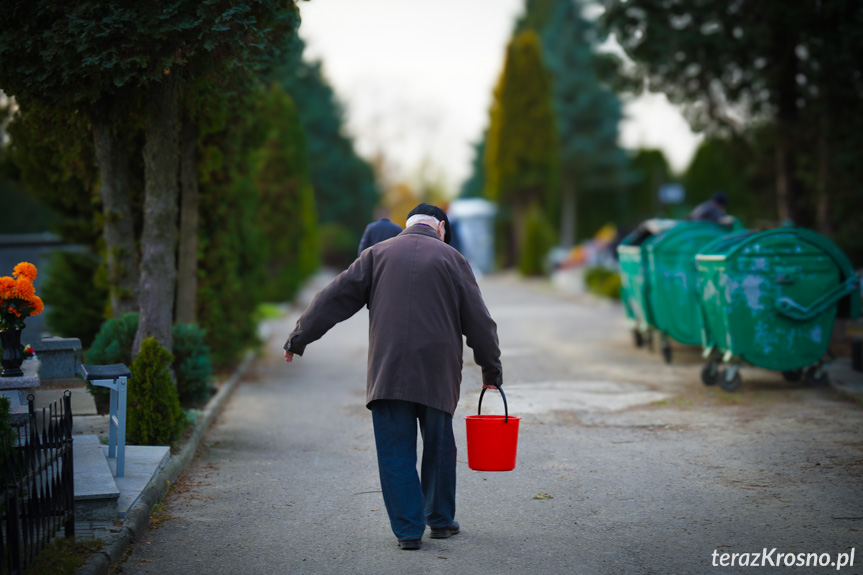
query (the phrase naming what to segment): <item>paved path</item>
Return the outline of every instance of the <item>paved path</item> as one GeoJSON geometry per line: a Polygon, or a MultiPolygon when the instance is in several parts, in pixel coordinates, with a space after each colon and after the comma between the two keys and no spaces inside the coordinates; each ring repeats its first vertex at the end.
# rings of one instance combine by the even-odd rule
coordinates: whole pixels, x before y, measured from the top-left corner
{"type": "MultiPolygon", "coordinates": [[[[494,573],[545,574],[655,575],[757,572],[756,568],[712,567],[714,553],[761,553],[763,548],[781,553],[841,553],[856,547],[855,567],[840,572],[863,574],[863,448],[860,438],[863,410],[831,390],[791,387],[775,374],[752,369],[744,372],[744,388],[734,396],[700,384],[698,353],[676,348],[675,365],[666,367],[657,355],[633,349],[619,307],[594,300],[561,297],[541,284],[526,284],[507,277],[492,277],[480,283],[501,334],[506,388],[512,414],[523,415],[517,469],[508,473],[478,473],[467,469],[463,416],[474,411],[480,385],[479,369],[466,356],[462,403],[456,415],[457,441],[460,449],[458,514],[464,532],[448,540],[425,540],[421,552],[400,552],[389,528],[379,491],[370,414],[363,405],[367,324],[366,311],[339,325],[288,367],[281,359],[281,346],[297,316],[296,312],[275,326],[266,352],[207,436],[206,447],[170,493],[152,528],[123,565],[123,574],[490,574],[494,573]]],[[[776,568],[768,573],[836,573],[836,568],[776,568]]],[[[483,412],[498,410],[500,405],[487,393],[483,412]]]]}

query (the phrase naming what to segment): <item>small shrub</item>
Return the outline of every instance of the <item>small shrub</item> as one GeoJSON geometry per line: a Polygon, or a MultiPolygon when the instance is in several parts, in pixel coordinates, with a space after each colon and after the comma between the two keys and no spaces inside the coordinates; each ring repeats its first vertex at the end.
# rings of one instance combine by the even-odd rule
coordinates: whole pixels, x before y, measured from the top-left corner
{"type": "Polygon", "coordinates": [[[185,425],[185,418],[181,409],[178,395],[169,370],[173,357],[158,341],[151,337],[144,340],[139,353],[131,368],[133,376],[129,386],[127,401],[127,443],[139,445],[167,445],[178,439],[185,425]]]}
{"type": "Polygon", "coordinates": [[[585,284],[589,292],[601,296],[616,299],[620,299],[621,285],[621,280],[618,272],[601,266],[587,268],[584,278],[585,284]]]}
{"type": "Polygon", "coordinates": [[[13,452],[14,447],[17,436],[15,431],[11,428],[10,421],[10,400],[4,396],[0,396],[0,467],[4,464],[13,452]]]}
{"type": "Polygon", "coordinates": [[[524,238],[518,265],[520,273],[525,276],[543,276],[546,256],[553,245],[555,240],[553,228],[547,221],[541,209],[534,206],[529,210],[525,225],[524,238]]]}
{"type": "Polygon", "coordinates": [[[173,366],[177,380],[177,387],[180,403],[184,406],[192,406],[204,403],[209,399],[211,390],[210,384],[212,369],[210,360],[209,349],[204,342],[205,338],[205,333],[203,329],[195,325],[178,325],[173,328],[173,343],[174,361],[173,366]]]}
{"type": "MultiPolygon", "coordinates": [[[[194,406],[207,401],[210,395],[210,384],[212,369],[209,349],[205,343],[205,330],[194,325],[177,325],[172,329],[174,354],[173,368],[181,404],[185,406],[194,406]]],[[[139,315],[134,312],[105,322],[94,340],[93,344],[86,354],[86,363],[96,365],[123,363],[128,366],[132,365],[132,349],[139,322],[139,315]]],[[[98,413],[105,414],[109,409],[110,389],[94,386],[88,383],[88,390],[94,397],[98,413]]]]}
{"type": "MultiPolygon", "coordinates": [[[[119,318],[113,318],[104,322],[96,335],[90,348],[85,355],[85,363],[92,365],[106,365],[122,363],[128,366],[132,366],[132,348],[138,327],[138,313],[129,313],[119,318]]],[[[88,382],[86,390],[93,395],[96,405],[97,413],[105,414],[109,412],[110,392],[108,388],[95,386],[88,382]]]]}

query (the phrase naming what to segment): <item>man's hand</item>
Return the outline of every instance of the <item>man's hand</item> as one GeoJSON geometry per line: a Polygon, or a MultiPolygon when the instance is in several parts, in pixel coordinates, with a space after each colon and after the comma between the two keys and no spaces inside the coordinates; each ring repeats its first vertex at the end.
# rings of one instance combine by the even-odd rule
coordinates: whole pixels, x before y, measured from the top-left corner
{"type": "Polygon", "coordinates": [[[488,384],[484,384],[483,387],[483,389],[493,389],[498,390],[499,388],[499,386],[488,384]]]}
{"type": "Polygon", "coordinates": [[[294,355],[292,352],[286,350],[284,354],[285,360],[285,361],[289,363],[292,362],[294,355]]]}

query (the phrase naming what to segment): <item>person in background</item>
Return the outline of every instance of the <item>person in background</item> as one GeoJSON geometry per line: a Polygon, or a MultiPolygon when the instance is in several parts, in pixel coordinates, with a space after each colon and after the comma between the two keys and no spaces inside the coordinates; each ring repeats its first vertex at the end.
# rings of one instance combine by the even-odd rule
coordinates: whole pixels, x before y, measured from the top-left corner
{"type": "Polygon", "coordinates": [[[314,297],[284,345],[286,362],[292,362],[295,354],[302,356],[307,346],[367,305],[369,310],[369,345],[366,384],[366,406],[371,410],[382,492],[391,527],[402,550],[418,550],[427,524],[432,538],[447,538],[461,531],[455,519],[456,489],[456,448],[452,420],[459,398],[462,376],[463,336],[482,372],[483,388],[499,388],[503,382],[496,322],[491,318],[468,261],[448,244],[452,234],[445,211],[423,202],[410,212],[406,229],[394,238],[363,250],[357,260],[314,297]],[[421,472],[417,474],[417,424],[423,441],[421,472]]]}
{"type": "Polygon", "coordinates": [[[377,243],[396,236],[402,231],[401,227],[388,219],[388,213],[384,210],[379,210],[377,213],[378,220],[367,225],[363,233],[359,245],[358,256],[366,249],[377,243]]]}
{"type": "Polygon", "coordinates": [[[726,215],[728,201],[728,197],[722,190],[713,194],[710,199],[696,206],[687,217],[687,220],[694,220],[720,222],[726,215]]]}

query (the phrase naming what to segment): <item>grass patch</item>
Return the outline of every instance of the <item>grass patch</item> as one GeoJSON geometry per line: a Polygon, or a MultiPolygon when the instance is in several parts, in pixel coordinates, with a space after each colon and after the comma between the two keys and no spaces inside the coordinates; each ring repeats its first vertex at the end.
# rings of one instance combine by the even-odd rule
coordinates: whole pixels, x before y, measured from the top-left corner
{"type": "Polygon", "coordinates": [[[285,311],[283,306],[279,304],[269,303],[260,303],[255,310],[255,319],[258,321],[277,319],[283,316],[285,311]]]}
{"type": "Polygon", "coordinates": [[[725,403],[738,405],[746,403],[746,399],[741,392],[727,392],[721,389],[717,389],[714,394],[715,398],[725,403]]]}
{"type": "Polygon", "coordinates": [[[654,401],[650,403],[651,406],[666,407],[671,406],[679,408],[689,408],[693,406],[693,402],[689,397],[678,396],[671,399],[665,399],[654,401]]]}
{"type": "Polygon", "coordinates": [[[90,556],[101,548],[103,541],[97,539],[81,540],[67,539],[63,537],[58,537],[45,549],[23,570],[24,575],[49,575],[74,574],[88,560],[90,556]]]}
{"type": "Polygon", "coordinates": [[[160,503],[156,503],[153,508],[150,519],[149,525],[151,529],[156,529],[162,527],[165,523],[173,518],[164,504],[160,503]]]}

